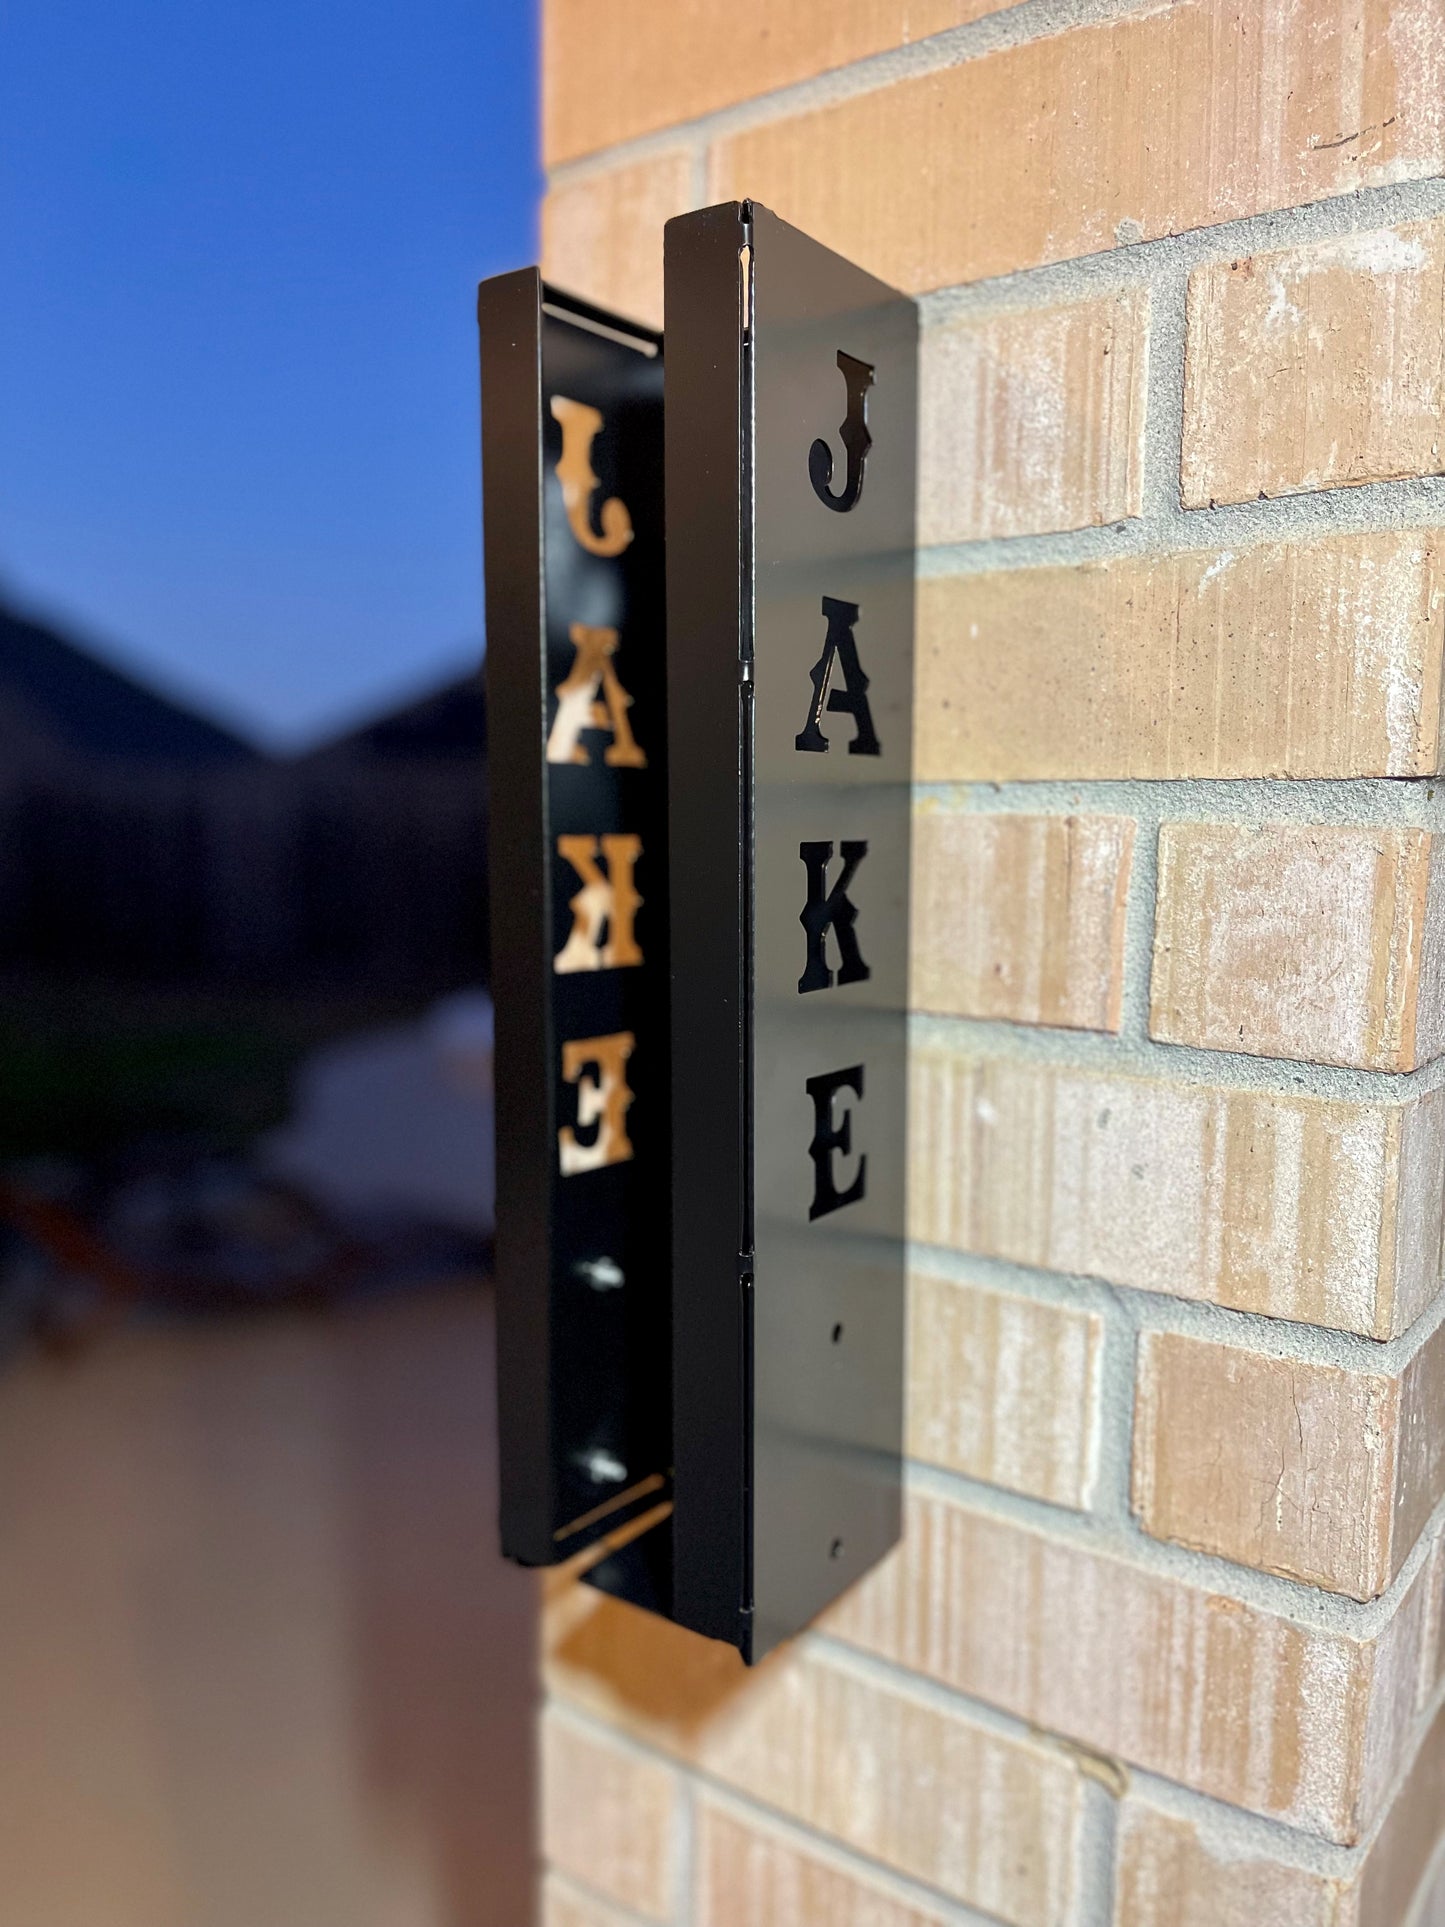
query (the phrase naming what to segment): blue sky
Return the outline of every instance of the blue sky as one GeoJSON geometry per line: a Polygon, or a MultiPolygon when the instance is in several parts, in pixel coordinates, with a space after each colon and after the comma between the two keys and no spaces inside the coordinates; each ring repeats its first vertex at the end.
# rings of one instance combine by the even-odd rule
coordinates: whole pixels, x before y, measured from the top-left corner
{"type": "Polygon", "coordinates": [[[485,274],[534,259],[538,173],[534,6],[517,0],[0,0],[0,595],[67,622],[155,680],[273,744],[295,744],[437,679],[475,655],[481,634],[475,284],[485,274]]]}

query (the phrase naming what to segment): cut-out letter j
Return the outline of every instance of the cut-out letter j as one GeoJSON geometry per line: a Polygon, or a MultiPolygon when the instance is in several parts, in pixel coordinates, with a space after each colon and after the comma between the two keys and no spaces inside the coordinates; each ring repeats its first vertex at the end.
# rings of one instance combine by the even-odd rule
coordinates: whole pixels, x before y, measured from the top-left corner
{"type": "Polygon", "coordinates": [[[874,366],[838,350],[836,360],[846,382],[847,412],[839,432],[847,457],[846,474],[842,491],[835,494],[831,488],[834,466],[833,453],[823,438],[814,439],[809,452],[809,475],[815,494],[829,508],[840,513],[850,511],[859,500],[862,490],[866,459],[873,440],[867,425],[867,394],[874,381],[874,366]]]}

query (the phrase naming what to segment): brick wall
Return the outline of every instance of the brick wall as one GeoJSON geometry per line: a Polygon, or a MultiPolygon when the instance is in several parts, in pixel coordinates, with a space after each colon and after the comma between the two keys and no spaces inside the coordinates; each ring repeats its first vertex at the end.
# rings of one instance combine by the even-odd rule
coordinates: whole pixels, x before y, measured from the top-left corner
{"type": "Polygon", "coordinates": [[[921,298],[924,321],[915,914],[909,1522],[905,1547],[811,1632],[750,1676],[720,1649],[564,1581],[549,1596],[546,1805],[548,1927],[927,1927],[986,1919],[1030,1927],[1378,1927],[1445,1922],[1445,1864],[1431,1857],[1445,1819],[1445,808],[1441,673],[1445,629],[1445,15],[1438,0],[790,0],[546,0],[547,272],[584,295],[660,320],[662,221],[683,208],[747,193],[921,298]]]}

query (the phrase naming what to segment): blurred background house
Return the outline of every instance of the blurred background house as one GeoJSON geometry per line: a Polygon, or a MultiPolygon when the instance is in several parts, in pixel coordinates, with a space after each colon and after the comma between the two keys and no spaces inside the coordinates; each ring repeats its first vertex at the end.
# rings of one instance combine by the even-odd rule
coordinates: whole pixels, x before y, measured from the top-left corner
{"type": "Polygon", "coordinates": [[[250,0],[246,6],[18,2],[0,12],[0,415],[0,1780],[0,1922],[40,1927],[520,1927],[531,1915],[534,1587],[497,1557],[490,1281],[491,1131],[475,291],[481,277],[537,257],[537,9],[488,0],[341,9],[328,0],[250,0]]]}
{"type": "MultiPolygon", "coordinates": [[[[338,1286],[334,1245],[351,1251],[344,1272],[394,1274],[420,1258],[459,1266],[484,1260],[490,1216],[484,695],[479,671],[293,757],[270,756],[48,625],[0,607],[0,1049],[10,1070],[0,1127],[11,1266],[34,1299],[36,1251],[58,1273],[73,1272],[91,1232],[115,1261],[101,1288],[176,1296],[199,1210],[213,1225],[193,1287],[199,1297],[338,1286]],[[257,1193],[288,1185],[290,1210],[256,1217],[257,1193]],[[264,1263],[252,1241],[264,1220],[274,1241],[264,1263]],[[355,1241],[385,1230],[385,1242],[364,1259],[355,1241]]],[[[80,1278],[58,1276],[55,1285],[72,1299],[80,1278]]]]}
{"type": "Polygon", "coordinates": [[[0,1917],[38,1927],[251,1927],[255,1921],[514,1927],[529,1910],[533,1589],[496,1556],[489,1262],[492,1207],[484,692],[475,672],[292,756],[269,754],[52,625],[0,607],[0,1725],[0,1917]]]}

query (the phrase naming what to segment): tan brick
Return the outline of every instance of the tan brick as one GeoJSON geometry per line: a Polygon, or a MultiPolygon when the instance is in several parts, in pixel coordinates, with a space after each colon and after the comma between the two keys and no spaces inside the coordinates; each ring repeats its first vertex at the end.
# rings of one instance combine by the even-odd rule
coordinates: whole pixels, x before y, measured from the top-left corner
{"type": "Polygon", "coordinates": [[[1346,1927],[1340,1916],[1341,1883],[1333,1878],[1261,1853],[1249,1855],[1232,1843],[1226,1849],[1205,1836],[1197,1825],[1132,1798],[1126,1801],[1120,1818],[1114,1927],[1346,1927]]]}
{"type": "Polygon", "coordinates": [[[1415,1581],[1375,1641],[1305,1624],[1033,1529],[938,1498],[915,1494],[909,1502],[903,1545],[826,1615],[825,1624],[842,1639],[995,1704],[1034,1725],[1214,1797],[1347,1845],[1359,1839],[1380,1811],[1414,1724],[1429,1616],[1427,1587],[1415,1581]]]}
{"type": "Polygon", "coordinates": [[[1388,1338],[1411,1324],[1439,1287],[1442,1193],[1445,1189],[1445,1096],[1435,1093],[1400,1107],[1119,1076],[1055,1065],[1007,1061],[931,1045],[914,1053],[911,1081],[910,1229],[921,1242],[1280,1317],[1388,1338]]]}
{"type": "Polygon", "coordinates": [[[1182,488],[1186,506],[1201,506],[1393,478],[1439,474],[1445,464],[1445,222],[1433,221],[1212,264],[1196,269],[1189,284],[1182,488]]]}
{"type": "Polygon", "coordinates": [[[1148,295],[1135,288],[1061,306],[956,321],[924,333],[920,362],[919,451],[920,542],[926,545],[1083,528],[1140,514],[1147,359],[1148,295]]]}
{"type": "Polygon", "coordinates": [[[1445,169],[1445,25],[1431,0],[1273,0],[1266,15],[1243,0],[1181,0],[1171,5],[1033,40],[722,139],[714,150],[711,199],[752,196],[884,278],[913,291],[950,285],[1402,179],[1430,177],[1445,169]]]}
{"type": "Polygon", "coordinates": [[[694,1912],[695,1927],[946,1927],[945,1916],[932,1908],[921,1909],[886,1892],[875,1882],[824,1858],[816,1843],[776,1826],[762,1827],[705,1800],[699,1807],[694,1912]]]}
{"type": "MultiPolygon", "coordinates": [[[[1371,1844],[1358,1885],[1357,1910],[1358,1927],[1394,1927],[1402,1920],[1445,1830],[1445,1709],[1442,1705],[1427,1730],[1407,1776],[1375,1841],[1371,1844]]],[[[1439,1908],[1443,1902],[1434,1898],[1430,1903],[1439,1908]]]]}
{"type": "Polygon", "coordinates": [[[1041,1025],[1117,1032],[1120,1021],[1125,920],[1135,828],[1133,819],[958,812],[926,800],[914,816],[910,1003],[921,1010],[1041,1025]]]}
{"type": "Polygon", "coordinates": [[[1445,1927],[1445,1854],[1437,1858],[1422,1888],[1418,1912],[1412,1918],[1410,1927],[1445,1927]]]}
{"type": "MultiPolygon", "coordinates": [[[[1399,1794],[1354,1873],[1325,1874],[1262,1850],[1247,1854],[1206,1811],[1191,1818],[1165,1812],[1138,1795],[1126,1799],[1120,1819],[1115,1927],[1402,1927],[1445,1826],[1445,1716],[1441,1714],[1424,1737],[1399,1794]]],[[[1420,1897],[1427,1904],[1413,1927],[1429,1927],[1429,1905],[1442,1903],[1428,1891],[1420,1897]]]]}
{"type": "Polygon", "coordinates": [[[1053,1927],[1069,1917],[1079,1805],[1078,1771],[1061,1750],[997,1732],[944,1703],[918,1697],[905,1678],[885,1685],[806,1641],[784,1648],[749,1673],[733,1651],[599,1594],[579,1599],[573,1587],[549,1613],[547,1675],[553,1691],[702,1769],[713,1779],[904,1874],[1017,1927],[1053,1927]]]}
{"type": "Polygon", "coordinates": [[[545,156],[549,166],[777,89],[897,46],[902,46],[1000,9],[1009,0],[791,0],[782,8],[765,0],[733,0],[724,8],[708,0],[612,0],[602,22],[590,0],[545,0],[543,98],[545,156]]]}
{"type": "Polygon", "coordinates": [[[691,161],[686,154],[673,152],[555,187],[545,198],[542,215],[543,271],[559,287],[649,326],[661,327],[663,318],[663,227],[666,221],[693,205],[691,161]]]}
{"type": "Polygon", "coordinates": [[[1445,941],[1445,890],[1432,836],[1423,830],[1289,825],[1175,824],[1161,828],[1149,1032],[1158,1039],[1216,1049],[1402,1072],[1433,1060],[1445,1047],[1445,1009],[1438,978],[1445,941]]]}
{"type": "Polygon", "coordinates": [[[911,1457],[1076,1510],[1089,1504],[1102,1326],[1096,1314],[918,1272],[910,1278],[907,1449],[911,1457]]]}
{"type": "Polygon", "coordinates": [[[647,1759],[579,1726],[555,1707],[546,1709],[542,1722],[543,1852],[551,1864],[598,1893],[656,1921],[670,1920],[676,1883],[675,1836],[678,1808],[677,1775],[664,1764],[647,1759]]]}
{"type": "Polygon", "coordinates": [[[548,1876],[543,1887],[543,1927],[634,1927],[637,1916],[624,1913],[554,1876],[548,1876]]]}
{"type": "Polygon", "coordinates": [[[1445,1090],[1437,1090],[1412,1101],[1402,1112],[1398,1158],[1398,1183],[1389,1227],[1398,1291],[1390,1332],[1376,1334],[1384,1337],[1407,1329],[1429,1305],[1445,1272],[1445,1090]]]}
{"type": "Polygon", "coordinates": [[[1394,1486],[1394,1509],[1391,1529],[1393,1569],[1397,1571],[1427,1525],[1436,1506],[1445,1494],[1445,1328],[1441,1328],[1423,1344],[1403,1369],[1399,1383],[1399,1430],[1394,1486]]]}
{"type": "Polygon", "coordinates": [[[1430,1705],[1426,1688],[1434,1666],[1440,1572],[1437,1547],[1395,1599],[1393,1610],[1376,1641],[1374,1701],[1371,1730],[1367,1737],[1364,1762],[1366,1835],[1370,1816],[1379,1817],[1396,1805],[1401,1771],[1416,1754],[1421,1732],[1421,1717],[1430,1705]]]}
{"type": "Polygon", "coordinates": [[[1140,1340],[1133,1462],[1133,1504],[1146,1532],[1365,1600],[1383,1592],[1410,1548],[1392,1535],[1401,1437],[1401,1381],[1391,1375],[1358,1373],[1316,1361],[1261,1356],[1245,1349],[1166,1333],[1147,1333],[1140,1340]]]}
{"type": "Polygon", "coordinates": [[[926,578],[918,584],[916,774],[923,781],[1102,778],[1414,776],[1435,772],[1441,764],[1440,672],[1445,625],[1445,569],[1438,535],[1409,532],[1341,536],[1108,562],[926,578]]]}

